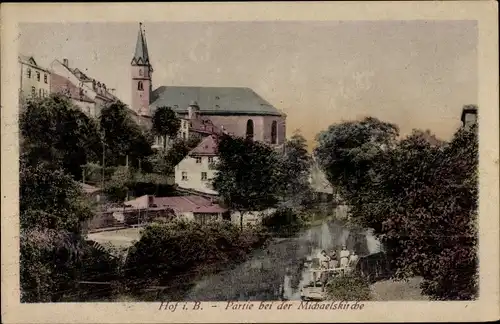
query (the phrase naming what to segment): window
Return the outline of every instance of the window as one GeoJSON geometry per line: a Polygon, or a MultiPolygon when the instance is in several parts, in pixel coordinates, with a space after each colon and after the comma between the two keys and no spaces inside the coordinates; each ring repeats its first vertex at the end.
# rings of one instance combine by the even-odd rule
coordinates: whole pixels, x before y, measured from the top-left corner
{"type": "Polygon", "coordinates": [[[39,89],[39,96],[41,99],[42,95],[42,89],[39,89]]]}
{"type": "Polygon", "coordinates": [[[272,122],[271,133],[271,143],[273,144],[277,144],[277,122],[275,121],[272,122]]]}
{"type": "Polygon", "coordinates": [[[30,78],[31,78],[31,70],[29,67],[27,70],[27,77],[30,78]]]}
{"type": "Polygon", "coordinates": [[[208,157],[208,163],[213,163],[213,157],[208,157]]]}
{"type": "Polygon", "coordinates": [[[253,120],[249,119],[247,122],[246,131],[246,137],[249,139],[253,139],[254,135],[254,125],[253,120]]]}
{"type": "Polygon", "coordinates": [[[47,74],[44,74],[44,83],[48,84],[46,83],[48,83],[48,78],[47,74]]]}
{"type": "Polygon", "coordinates": [[[143,89],[143,83],[144,82],[140,81],[138,83],[138,90],[142,91],[143,89]]]}
{"type": "Polygon", "coordinates": [[[36,95],[36,89],[33,85],[31,89],[32,91],[32,96],[35,97],[36,95]]]}
{"type": "Polygon", "coordinates": [[[37,81],[40,81],[40,72],[37,71],[36,73],[37,79],[37,81]]]}
{"type": "Polygon", "coordinates": [[[141,68],[139,71],[139,75],[142,76],[143,75],[143,71],[141,68]]]}
{"type": "Polygon", "coordinates": [[[207,172],[201,172],[201,179],[202,181],[206,181],[207,179],[207,172]]]}
{"type": "Polygon", "coordinates": [[[196,157],[196,162],[197,164],[201,164],[202,162],[202,158],[200,157],[196,157]]]}
{"type": "Polygon", "coordinates": [[[183,181],[187,181],[188,179],[187,172],[182,172],[182,179],[183,181]]]}

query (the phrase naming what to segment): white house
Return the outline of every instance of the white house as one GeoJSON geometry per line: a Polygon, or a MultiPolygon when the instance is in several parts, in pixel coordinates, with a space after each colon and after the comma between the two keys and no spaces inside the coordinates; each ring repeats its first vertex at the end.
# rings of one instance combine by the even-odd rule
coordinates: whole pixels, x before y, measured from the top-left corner
{"type": "Polygon", "coordinates": [[[40,98],[47,97],[50,92],[51,77],[50,72],[46,69],[38,65],[33,57],[22,55],[18,55],[18,61],[19,65],[21,74],[20,95],[20,99],[33,98],[40,98]]]}
{"type": "Polygon", "coordinates": [[[216,172],[214,165],[218,160],[217,153],[217,139],[216,135],[211,135],[204,138],[197,147],[190,151],[186,157],[175,167],[175,183],[182,189],[187,189],[209,194],[215,195],[218,193],[211,187],[211,181],[214,177],[216,172]]]}

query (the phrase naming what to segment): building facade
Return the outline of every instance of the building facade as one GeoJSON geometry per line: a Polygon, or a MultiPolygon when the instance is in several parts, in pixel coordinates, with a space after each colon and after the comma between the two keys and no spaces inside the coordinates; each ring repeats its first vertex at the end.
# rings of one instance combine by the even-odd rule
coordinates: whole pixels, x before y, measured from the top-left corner
{"type": "Polygon", "coordinates": [[[65,96],[70,99],[71,103],[76,106],[82,111],[90,117],[96,117],[97,113],[95,101],[90,98],[84,94],[83,89],[76,86],[67,79],[55,73],[52,73],[52,79],[50,91],[51,93],[58,94],[65,96]]]}
{"type": "Polygon", "coordinates": [[[40,98],[47,97],[50,93],[51,75],[49,70],[38,65],[33,57],[23,55],[19,55],[18,60],[20,71],[20,93],[19,93],[21,101],[30,98],[40,98]]]}
{"type": "Polygon", "coordinates": [[[51,63],[50,68],[51,72],[61,78],[67,81],[56,83],[52,88],[54,93],[64,93],[69,88],[68,84],[72,84],[71,88],[76,88],[78,93],[76,100],[84,97],[90,99],[94,104],[93,111],[93,116],[99,116],[102,109],[105,105],[119,100],[112,92],[113,90],[107,88],[104,83],[89,77],[79,69],[70,67],[69,60],[64,58],[62,62],[56,59],[51,63]]]}
{"type": "Polygon", "coordinates": [[[211,135],[204,138],[197,147],[190,151],[186,157],[175,167],[175,182],[180,188],[213,195],[218,193],[212,188],[211,184],[216,172],[214,165],[218,160],[217,153],[217,138],[215,135],[211,135]]]}
{"type": "MultiPolygon", "coordinates": [[[[264,142],[274,146],[283,146],[286,136],[286,115],[270,104],[251,89],[242,87],[161,86],[153,90],[152,81],[152,68],[145,35],[140,23],[134,55],[131,62],[131,80],[132,90],[131,107],[137,114],[152,116],[158,107],[171,107],[182,119],[191,120],[190,113],[195,102],[198,109],[197,114],[205,120],[210,120],[215,127],[234,136],[245,137],[264,142]]],[[[181,132],[180,136],[185,136],[185,132],[181,132]]]]}

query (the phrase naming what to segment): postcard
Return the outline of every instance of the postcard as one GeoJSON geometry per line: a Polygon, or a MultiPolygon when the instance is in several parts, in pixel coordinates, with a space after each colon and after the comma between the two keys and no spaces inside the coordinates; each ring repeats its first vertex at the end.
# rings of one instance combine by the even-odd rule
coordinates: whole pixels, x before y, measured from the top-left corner
{"type": "Polygon", "coordinates": [[[481,321],[499,319],[499,170],[498,5],[491,1],[412,2],[330,2],[2,4],[2,318],[7,323],[205,323],[481,321]]]}

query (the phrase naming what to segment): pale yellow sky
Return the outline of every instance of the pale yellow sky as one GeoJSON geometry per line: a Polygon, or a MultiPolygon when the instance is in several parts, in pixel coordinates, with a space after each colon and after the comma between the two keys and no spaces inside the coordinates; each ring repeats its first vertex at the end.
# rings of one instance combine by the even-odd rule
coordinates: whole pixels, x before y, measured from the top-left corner
{"type": "MultiPolygon", "coordinates": [[[[252,88],[272,104],[286,113],[288,134],[299,128],[309,141],[321,130],[336,122],[370,115],[399,125],[403,134],[410,132],[412,128],[429,129],[441,138],[448,139],[458,126],[462,105],[477,103],[477,27],[475,21],[338,21],[334,22],[195,22],[144,23],[150,55],[154,70],[153,88],[164,85],[222,86],[239,86],[252,88]]],[[[20,51],[27,55],[33,55],[39,64],[48,66],[54,58],[68,58],[71,65],[104,82],[108,88],[116,88],[116,95],[126,103],[130,103],[130,62],[134,51],[139,22],[124,23],[20,24],[21,40],[20,51]]]]}

